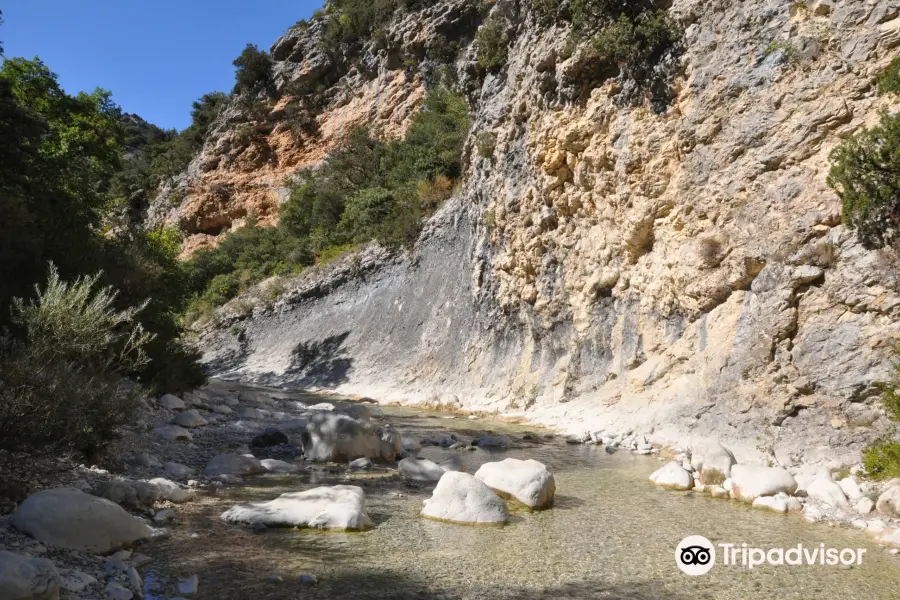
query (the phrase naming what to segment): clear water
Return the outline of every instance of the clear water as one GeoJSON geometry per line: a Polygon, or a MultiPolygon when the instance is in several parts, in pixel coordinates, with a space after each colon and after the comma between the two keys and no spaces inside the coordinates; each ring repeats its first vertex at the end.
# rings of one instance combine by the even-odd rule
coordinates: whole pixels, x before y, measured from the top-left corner
{"type": "Polygon", "coordinates": [[[649,484],[646,476],[661,465],[657,459],[621,453],[609,455],[601,447],[566,445],[561,439],[522,441],[523,432],[547,433],[536,429],[483,420],[428,418],[436,413],[388,407],[384,418],[411,436],[456,433],[466,440],[489,429],[515,440],[510,450],[469,452],[428,447],[421,454],[433,459],[459,452],[471,473],[483,462],[507,457],[534,458],[545,463],[555,475],[558,495],[554,508],[542,512],[514,511],[507,527],[471,527],[434,522],[417,516],[432,487],[416,487],[399,480],[390,469],[350,476],[343,467],[291,476],[266,476],[179,508],[180,525],[171,539],[157,543],[147,551],[174,577],[200,575],[200,599],[363,598],[531,599],[590,598],[621,599],[709,599],[832,598],[870,600],[900,598],[900,560],[873,544],[861,532],[808,523],[796,516],[779,515],[696,494],[668,492],[649,484]],[[275,530],[260,534],[221,523],[217,516],[237,501],[270,499],[286,491],[298,491],[322,484],[347,483],[349,479],[366,490],[368,509],[376,527],[365,533],[275,530]],[[751,570],[718,565],[705,576],[690,577],[677,570],[673,551],[682,537],[701,534],[716,543],[729,542],[765,548],[820,545],[868,549],[862,565],[853,567],[805,566],[760,567],[751,570]],[[314,588],[301,585],[298,575],[312,572],[319,580],[314,588]],[[270,575],[282,578],[280,584],[269,581],[270,575]]]}

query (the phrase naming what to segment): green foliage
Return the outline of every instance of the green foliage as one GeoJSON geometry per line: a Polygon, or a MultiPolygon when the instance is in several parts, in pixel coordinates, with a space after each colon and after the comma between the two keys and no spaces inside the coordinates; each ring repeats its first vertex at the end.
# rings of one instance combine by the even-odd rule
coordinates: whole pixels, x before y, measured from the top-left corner
{"type": "Polygon", "coordinates": [[[508,59],[508,48],[511,42],[506,32],[506,28],[500,19],[489,17],[478,31],[476,35],[477,58],[480,66],[490,72],[497,72],[505,66],[508,59]]]}
{"type": "Polygon", "coordinates": [[[476,148],[479,156],[486,158],[493,158],[494,150],[496,142],[496,135],[491,132],[480,132],[476,137],[476,148]]]}
{"type": "Polygon", "coordinates": [[[331,0],[327,3],[325,13],[314,13],[312,18],[324,18],[327,14],[329,18],[322,43],[323,49],[329,52],[339,52],[346,57],[354,55],[364,41],[373,38],[373,34],[387,24],[398,10],[411,11],[426,5],[431,0],[331,0]]]}
{"type": "Polygon", "coordinates": [[[328,260],[333,254],[375,239],[386,246],[399,247],[412,243],[418,231],[421,218],[452,192],[453,181],[462,175],[462,152],[469,127],[468,107],[464,98],[444,89],[436,89],[429,94],[422,109],[414,115],[403,140],[379,141],[365,128],[353,129],[339,148],[327,157],[319,168],[301,173],[293,184],[289,200],[282,205],[278,228],[264,228],[251,224],[231,234],[216,249],[199,251],[187,264],[190,289],[195,295],[189,310],[188,320],[207,316],[212,308],[230,300],[256,282],[271,276],[295,271],[307,265],[328,260]]]}
{"type": "Polygon", "coordinates": [[[561,16],[563,4],[560,0],[531,0],[532,7],[539,19],[549,23],[555,23],[561,16]]]}
{"type": "Polygon", "coordinates": [[[0,221],[0,328],[10,324],[8,309],[14,296],[28,297],[48,261],[55,262],[63,279],[75,279],[85,273],[104,271],[101,282],[123,290],[114,300],[119,308],[147,304],[139,319],[147,330],[156,334],[143,348],[150,360],[129,374],[156,389],[189,388],[204,380],[195,355],[178,340],[180,330],[177,316],[184,291],[178,265],[171,253],[171,243],[164,253],[158,241],[140,232],[127,232],[115,237],[100,235],[110,203],[110,197],[143,188],[147,166],[131,169],[132,162],[168,135],[131,115],[123,115],[105,90],[70,97],[60,89],[55,76],[41,61],[7,60],[0,71],[0,214],[5,215],[0,221]],[[174,378],[164,362],[177,360],[181,375],[174,378]]]}
{"type": "Polygon", "coordinates": [[[7,335],[0,337],[0,416],[0,448],[9,452],[32,452],[52,450],[95,451],[114,438],[116,427],[124,422],[137,406],[137,394],[125,391],[121,379],[123,375],[141,369],[149,359],[143,348],[153,339],[136,320],[143,306],[115,309],[117,293],[111,288],[96,288],[100,275],[80,277],[70,284],[61,279],[51,263],[46,288],[36,288],[36,298],[29,302],[17,297],[12,303],[12,323],[25,333],[17,340],[7,335]]]}
{"type": "Polygon", "coordinates": [[[570,8],[574,32],[577,39],[590,39],[596,54],[592,61],[600,61],[595,71],[605,74],[604,64],[618,68],[622,76],[646,90],[656,89],[657,97],[669,77],[668,72],[657,72],[657,68],[667,58],[675,56],[682,51],[683,30],[681,25],[667,15],[666,10],[657,8],[657,4],[651,0],[572,0],[570,8]]]}
{"type": "Polygon", "coordinates": [[[896,477],[900,477],[900,442],[887,438],[883,438],[878,440],[868,447],[863,452],[863,463],[867,475],[876,480],[890,479],[896,477]]]}
{"type": "Polygon", "coordinates": [[[879,95],[883,95],[891,93],[900,93],[900,57],[896,57],[891,62],[878,76],[877,81],[878,91],[879,95]]]}
{"type": "MultiPolygon", "coordinates": [[[[863,453],[863,458],[865,469],[868,475],[876,479],[884,479],[896,477],[900,477],[900,443],[889,435],[881,438],[865,449],[863,453]]],[[[900,421],[900,346],[894,346],[894,358],[892,374],[889,380],[881,385],[882,389],[882,401],[889,419],[895,422],[900,421]]]]}
{"type": "Polygon", "coordinates": [[[883,113],[879,124],[871,129],[863,129],[841,143],[831,154],[831,168],[827,181],[843,201],[843,217],[846,224],[855,231],[864,245],[870,248],[879,248],[892,245],[898,240],[898,227],[900,223],[900,116],[883,113]]]}
{"type": "Polygon", "coordinates": [[[602,59],[611,63],[617,64],[626,76],[637,81],[647,78],[654,67],[667,51],[678,45],[682,39],[680,30],[664,11],[656,11],[643,14],[637,18],[633,19],[623,14],[615,21],[601,29],[593,39],[593,47],[602,59]]]}
{"type": "Polygon", "coordinates": [[[234,90],[235,94],[246,93],[257,93],[261,91],[270,91],[274,83],[272,70],[273,62],[271,57],[267,52],[259,50],[255,44],[247,44],[240,56],[232,62],[236,69],[235,75],[236,79],[234,90]]]}

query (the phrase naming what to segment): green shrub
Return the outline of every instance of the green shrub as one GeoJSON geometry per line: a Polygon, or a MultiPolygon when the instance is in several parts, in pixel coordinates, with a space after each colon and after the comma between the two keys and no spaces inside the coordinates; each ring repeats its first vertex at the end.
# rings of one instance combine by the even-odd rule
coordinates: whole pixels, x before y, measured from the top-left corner
{"type": "Polygon", "coordinates": [[[480,132],[476,137],[476,148],[479,156],[486,158],[493,158],[494,150],[496,142],[496,135],[491,132],[480,132]]]}
{"type": "Polygon", "coordinates": [[[634,19],[623,14],[615,21],[601,29],[592,41],[594,49],[603,60],[618,65],[625,76],[639,82],[647,79],[654,67],[666,53],[679,45],[681,40],[681,33],[679,28],[663,10],[645,13],[634,19]]]}
{"type": "Polygon", "coordinates": [[[505,25],[497,18],[489,17],[478,31],[476,37],[477,58],[480,66],[490,72],[496,72],[500,70],[506,65],[508,58],[508,48],[511,42],[507,34],[505,25]]]}
{"type": "MultiPolygon", "coordinates": [[[[571,0],[571,12],[573,25],[578,32],[587,34],[597,31],[624,16],[631,21],[654,8],[654,0],[571,0]]],[[[545,0],[548,5],[550,0],[545,0]]]]}
{"type": "Polygon", "coordinates": [[[13,303],[12,322],[24,335],[17,340],[7,335],[0,337],[0,449],[10,452],[34,452],[68,450],[95,452],[114,438],[116,428],[129,418],[137,406],[137,393],[128,391],[121,377],[146,365],[148,360],[143,348],[152,338],[136,320],[143,306],[115,310],[116,293],[110,288],[96,288],[100,275],[79,278],[70,284],[61,280],[55,267],[51,265],[46,287],[36,290],[36,298],[28,303],[18,297],[13,303]]]}
{"type": "Polygon", "coordinates": [[[872,478],[877,480],[890,479],[896,477],[900,477],[900,442],[889,438],[883,438],[878,440],[864,450],[863,455],[863,462],[867,475],[872,478]]]}
{"type": "Polygon", "coordinates": [[[538,18],[546,22],[553,23],[560,19],[563,15],[561,15],[563,4],[562,0],[531,0],[531,4],[534,11],[538,18]]]}
{"type": "Polygon", "coordinates": [[[883,95],[891,93],[900,93],[900,57],[896,57],[891,62],[878,76],[877,81],[878,91],[879,95],[883,95]]]}
{"type": "Polygon", "coordinates": [[[255,44],[247,44],[240,56],[232,62],[236,69],[235,75],[236,81],[234,88],[235,94],[246,93],[256,93],[270,90],[273,85],[273,60],[267,52],[259,50],[255,44]]]}
{"type": "Polygon", "coordinates": [[[892,245],[898,240],[898,227],[900,223],[900,116],[883,113],[879,124],[871,129],[863,129],[841,143],[831,154],[831,168],[827,181],[843,201],[843,218],[846,225],[855,231],[863,244],[870,248],[879,248],[892,245]]]}

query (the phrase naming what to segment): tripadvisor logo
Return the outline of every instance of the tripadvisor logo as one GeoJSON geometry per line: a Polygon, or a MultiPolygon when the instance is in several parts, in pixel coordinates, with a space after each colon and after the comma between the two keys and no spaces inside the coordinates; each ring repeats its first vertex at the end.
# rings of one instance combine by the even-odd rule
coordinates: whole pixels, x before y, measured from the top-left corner
{"type": "Polygon", "coordinates": [[[761,565],[784,566],[820,565],[827,566],[838,566],[861,565],[867,549],[857,548],[826,548],[824,543],[817,546],[805,546],[801,543],[789,548],[773,548],[766,550],[745,544],[720,543],[715,546],[706,537],[693,535],[683,539],[676,548],[675,554],[677,567],[687,575],[696,576],[706,574],[715,566],[717,557],[716,547],[718,547],[722,566],[741,567],[751,570],[761,565]]]}

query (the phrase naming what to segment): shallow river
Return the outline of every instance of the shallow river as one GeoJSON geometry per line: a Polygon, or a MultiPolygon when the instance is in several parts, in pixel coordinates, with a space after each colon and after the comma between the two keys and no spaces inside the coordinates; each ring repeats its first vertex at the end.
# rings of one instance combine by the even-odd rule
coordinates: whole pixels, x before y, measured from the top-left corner
{"type": "Polygon", "coordinates": [[[180,525],[171,539],[154,544],[146,551],[157,559],[148,576],[150,588],[162,572],[172,576],[200,575],[200,600],[326,598],[558,599],[563,598],[658,599],[711,599],[830,598],[870,600],[900,598],[900,561],[872,543],[861,532],[807,523],[800,517],[779,515],[696,494],[668,492],[650,484],[646,477],[661,464],[657,459],[620,452],[610,456],[598,445],[566,445],[561,438],[545,439],[543,430],[489,420],[445,417],[442,413],[387,407],[382,423],[393,423],[405,435],[423,437],[455,433],[465,441],[488,430],[511,437],[511,449],[470,452],[426,447],[421,454],[434,460],[458,452],[472,474],[482,462],[510,457],[533,458],[547,464],[557,480],[557,502],[552,509],[540,512],[512,511],[509,525],[502,527],[470,527],[430,521],[417,516],[432,487],[408,485],[387,468],[351,477],[343,467],[332,473],[322,466],[296,476],[268,476],[246,481],[246,487],[226,489],[178,509],[180,525]],[[364,486],[374,530],[349,534],[302,530],[270,530],[262,535],[223,524],[217,516],[238,501],[268,500],[283,492],[304,490],[319,484],[349,483],[364,486]],[[709,574],[697,577],[684,576],[676,567],[674,549],[681,539],[692,534],[707,536],[714,544],[730,542],[764,548],[808,546],[867,548],[862,564],[851,568],[826,566],[733,567],[717,564],[709,574]],[[301,586],[298,575],[312,572],[319,580],[315,587],[301,586]],[[522,440],[524,432],[537,433],[537,442],[522,440]],[[281,584],[268,581],[273,574],[283,578],[281,584]]]}

